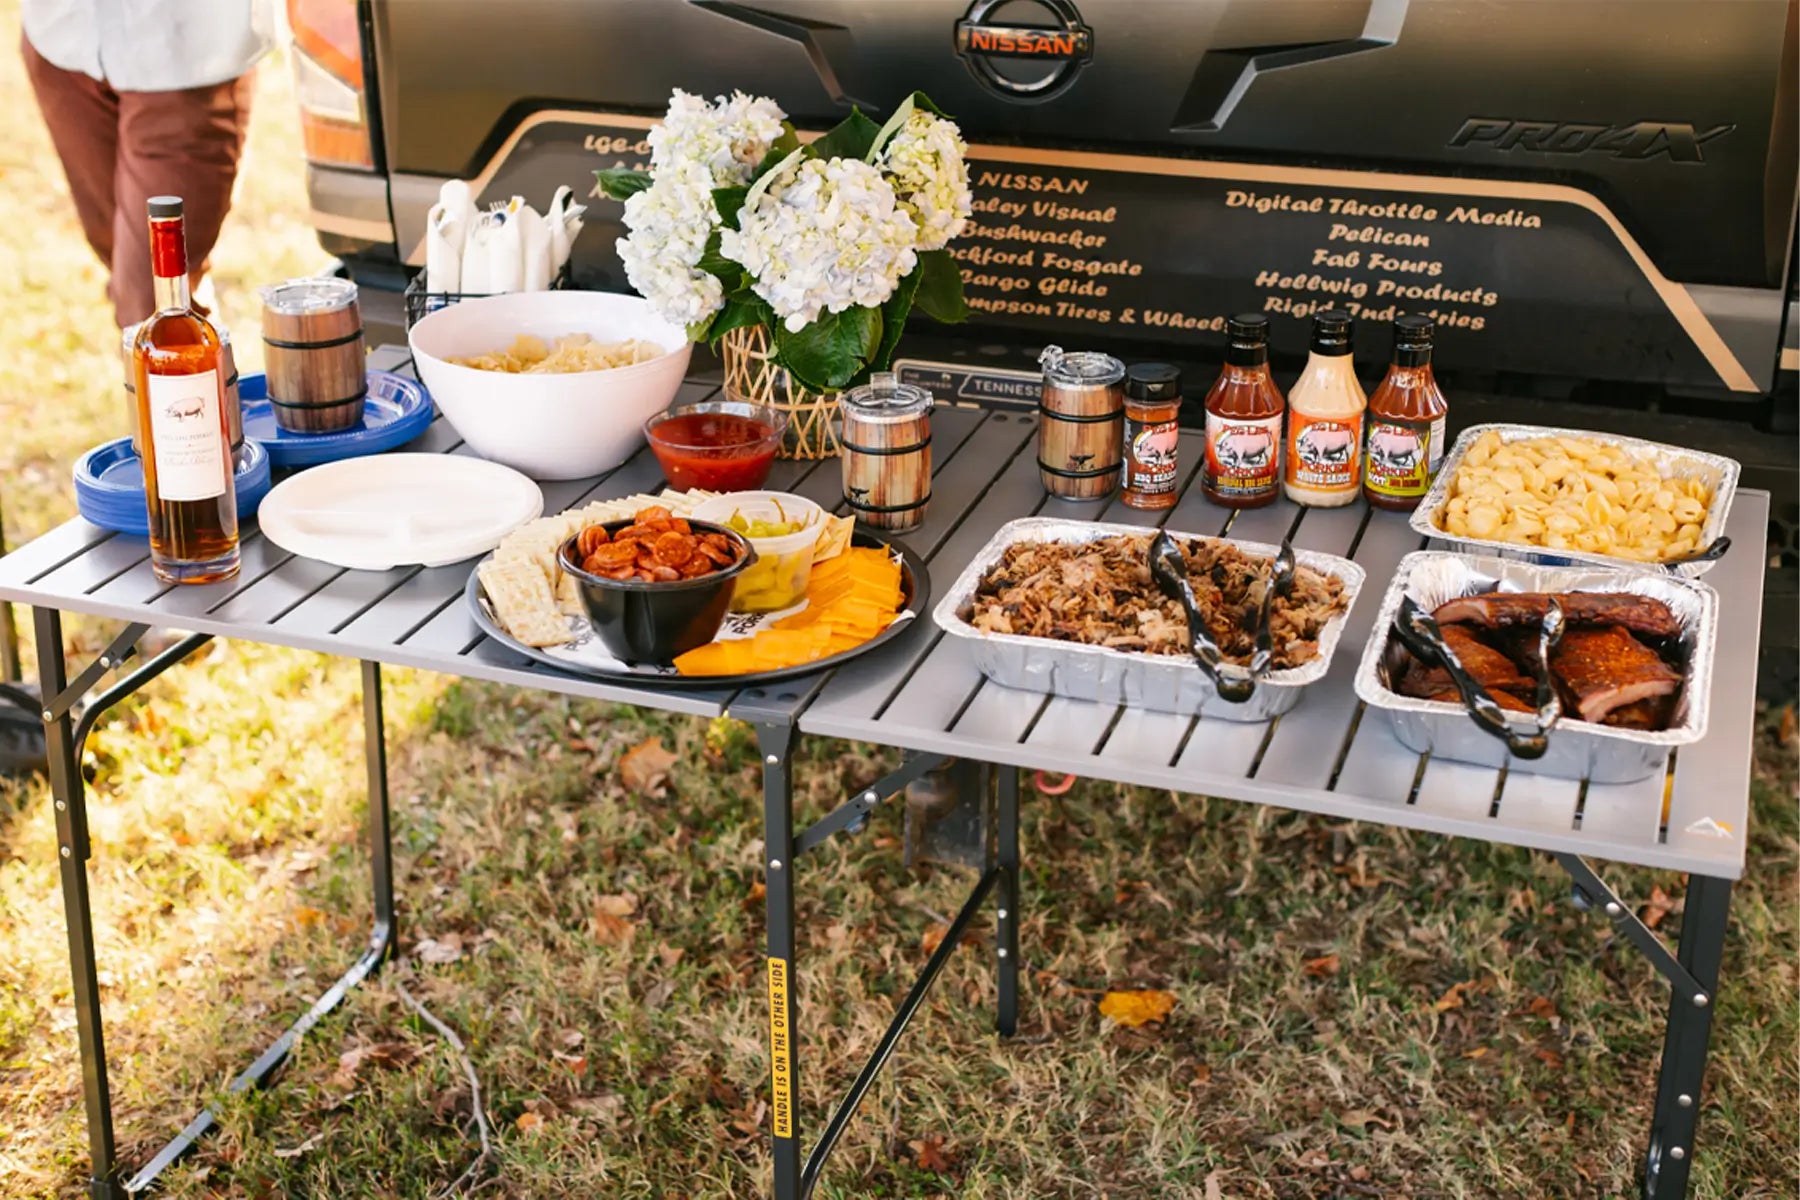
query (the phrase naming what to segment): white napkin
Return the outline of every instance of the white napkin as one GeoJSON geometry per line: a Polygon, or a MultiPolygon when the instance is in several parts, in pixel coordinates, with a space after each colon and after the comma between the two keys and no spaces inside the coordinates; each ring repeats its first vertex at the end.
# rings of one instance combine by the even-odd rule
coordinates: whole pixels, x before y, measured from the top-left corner
{"type": "Polygon", "coordinates": [[[461,281],[463,293],[471,295],[490,294],[497,290],[492,284],[493,274],[492,242],[495,236],[494,214],[480,214],[473,223],[463,249],[461,281]]]}
{"type": "Polygon", "coordinates": [[[446,210],[440,202],[429,210],[426,246],[426,287],[429,292],[442,293],[455,293],[461,291],[463,248],[467,231],[458,224],[458,219],[446,210]]]}
{"type": "Polygon", "coordinates": [[[428,215],[427,248],[427,288],[435,292],[456,292],[464,288],[461,273],[464,245],[472,230],[477,214],[470,185],[463,180],[448,180],[440,187],[439,200],[428,215]]]}
{"type": "Polygon", "coordinates": [[[515,223],[520,233],[522,252],[522,291],[548,291],[554,271],[551,261],[551,233],[543,218],[529,204],[518,207],[515,223]]]}
{"type": "Polygon", "coordinates": [[[566,185],[557,189],[544,220],[550,235],[552,277],[559,273],[570,257],[574,241],[583,225],[582,216],[585,212],[585,206],[572,203],[573,191],[566,185]]]}
{"type": "Polygon", "coordinates": [[[515,196],[506,206],[488,214],[494,221],[488,243],[488,290],[498,293],[509,293],[524,290],[525,269],[523,232],[520,211],[524,206],[522,200],[515,196]]]}

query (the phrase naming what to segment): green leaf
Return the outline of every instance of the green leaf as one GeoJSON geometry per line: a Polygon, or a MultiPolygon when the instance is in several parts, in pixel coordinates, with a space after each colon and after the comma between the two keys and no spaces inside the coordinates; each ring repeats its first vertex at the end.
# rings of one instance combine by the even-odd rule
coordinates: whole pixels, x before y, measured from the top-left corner
{"type": "Polygon", "coordinates": [[[945,111],[940,108],[922,91],[915,91],[909,98],[915,108],[923,109],[945,119],[953,119],[945,111]]]}
{"type": "Polygon", "coordinates": [[[775,326],[776,319],[772,310],[764,300],[752,294],[747,296],[732,296],[727,299],[725,305],[713,318],[711,327],[706,336],[709,342],[715,342],[734,329],[762,325],[775,326]]]}
{"type": "Polygon", "coordinates": [[[711,329],[717,322],[720,312],[716,312],[696,322],[689,324],[686,328],[686,336],[690,343],[699,343],[709,339],[711,329]]]}
{"type": "Polygon", "coordinates": [[[734,289],[742,276],[742,265],[726,257],[720,252],[721,232],[715,229],[709,236],[701,256],[695,265],[698,270],[713,275],[721,280],[728,289],[734,289]]]}
{"type": "Polygon", "coordinates": [[[714,204],[723,224],[735,230],[739,228],[737,221],[738,215],[749,193],[749,186],[739,186],[726,188],[715,188],[712,193],[714,204]]]}
{"type": "Polygon", "coordinates": [[[758,177],[750,186],[744,201],[743,206],[752,205],[771,186],[777,175],[786,168],[789,163],[796,161],[806,153],[805,148],[796,148],[790,152],[770,169],[758,177]]]}
{"type": "Polygon", "coordinates": [[[773,142],[754,172],[752,182],[773,168],[794,151],[800,148],[801,143],[795,130],[790,122],[782,121],[782,132],[773,142]]]}
{"type": "Polygon", "coordinates": [[[851,383],[864,382],[870,372],[889,370],[915,299],[923,271],[916,269],[899,281],[895,291],[881,307],[882,323],[881,337],[876,352],[868,365],[851,383]]]}
{"type": "Polygon", "coordinates": [[[649,172],[627,168],[608,168],[594,171],[600,188],[610,198],[621,201],[650,187],[652,181],[649,172]]]}
{"type": "Polygon", "coordinates": [[[858,109],[853,109],[853,113],[830,131],[813,142],[805,149],[808,156],[817,159],[846,158],[860,160],[865,158],[881,128],[858,109]]]}
{"type": "Polygon", "coordinates": [[[882,314],[878,308],[854,307],[839,313],[824,312],[810,325],[798,332],[790,332],[779,321],[773,325],[777,361],[805,386],[820,393],[835,391],[847,385],[869,362],[882,338],[882,314]]]}
{"type": "Polygon", "coordinates": [[[882,125],[865,156],[865,161],[871,164],[875,163],[885,145],[905,124],[915,110],[914,98],[910,95],[895,111],[893,115],[882,125]]]}
{"type": "Polygon", "coordinates": [[[967,319],[968,308],[963,295],[959,266],[948,249],[941,249],[918,253],[919,265],[915,272],[920,276],[916,298],[917,304],[926,314],[942,323],[959,323],[967,319]]]}

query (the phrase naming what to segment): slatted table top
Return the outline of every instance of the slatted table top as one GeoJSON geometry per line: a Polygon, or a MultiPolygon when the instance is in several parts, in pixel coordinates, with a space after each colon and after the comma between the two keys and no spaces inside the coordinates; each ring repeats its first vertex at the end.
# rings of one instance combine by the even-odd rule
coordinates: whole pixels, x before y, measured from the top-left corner
{"type": "MultiPolygon", "coordinates": [[[[1736,878],[1744,867],[1756,660],[1763,568],[1757,555],[1769,513],[1766,493],[1740,492],[1727,530],[1739,548],[1707,577],[1723,597],[1709,734],[1675,755],[1669,773],[1629,785],[1599,785],[1429,759],[1399,745],[1381,713],[1364,713],[1351,681],[1385,587],[1400,557],[1422,545],[1402,517],[1364,509],[1307,510],[1284,503],[1234,515],[1205,501],[1197,484],[1198,439],[1184,434],[1182,499],[1164,514],[1139,513],[1119,503],[1075,504],[1045,495],[1034,463],[1035,418],[1021,413],[941,408],[934,414],[934,495],[926,523],[904,539],[926,560],[938,595],[1003,523],[1029,515],[1101,520],[1276,543],[1291,532],[1296,546],[1353,558],[1369,575],[1328,674],[1285,716],[1264,725],[1187,717],[1014,691],[986,682],[927,617],[880,649],[835,670],[766,689],[653,689],[575,677],[536,665],[481,634],[462,598],[471,564],[374,572],[348,571],[284,553],[247,525],[240,576],[223,584],[180,588],[159,583],[150,572],[147,541],[73,520],[0,560],[0,599],[263,642],[674,711],[797,724],[800,731],[1251,802],[1478,839],[1736,878]]],[[[661,486],[659,466],[646,449],[601,479],[543,484],[547,512],[661,486]]],[[[778,464],[768,485],[842,507],[836,461],[778,464]]],[[[441,417],[409,450],[470,453],[441,417]]],[[[371,357],[375,366],[405,367],[404,349],[384,348],[371,357]]],[[[684,384],[684,398],[701,399],[717,385],[701,380],[684,384]]]]}

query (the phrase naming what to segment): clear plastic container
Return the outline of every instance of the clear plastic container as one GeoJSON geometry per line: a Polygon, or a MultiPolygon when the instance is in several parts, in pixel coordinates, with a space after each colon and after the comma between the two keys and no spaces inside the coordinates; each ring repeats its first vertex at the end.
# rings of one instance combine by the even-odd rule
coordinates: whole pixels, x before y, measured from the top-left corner
{"type": "Polygon", "coordinates": [[[745,491],[716,496],[695,507],[693,518],[731,526],[733,516],[745,521],[800,522],[801,528],[790,534],[774,537],[756,537],[741,529],[757,553],[757,561],[736,580],[730,608],[738,612],[774,612],[794,605],[804,597],[811,573],[816,544],[825,527],[825,514],[817,503],[795,494],[771,491],[745,491]]]}

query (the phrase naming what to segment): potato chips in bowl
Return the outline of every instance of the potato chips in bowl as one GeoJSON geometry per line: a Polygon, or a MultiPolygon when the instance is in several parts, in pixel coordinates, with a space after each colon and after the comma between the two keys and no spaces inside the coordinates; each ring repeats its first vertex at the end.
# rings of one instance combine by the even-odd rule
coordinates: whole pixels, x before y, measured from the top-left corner
{"type": "Polygon", "coordinates": [[[473,451],[542,481],[592,477],[620,465],[643,445],[642,422],[669,405],[681,384],[691,352],[685,330],[663,320],[639,297],[610,293],[562,290],[473,298],[432,312],[412,328],[408,337],[417,371],[443,415],[473,451]]]}

